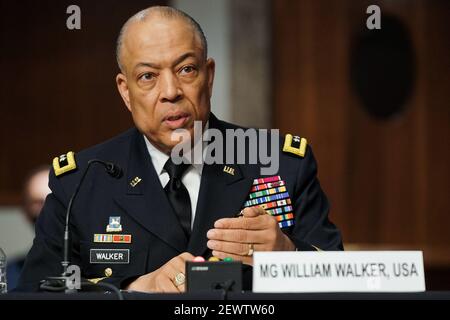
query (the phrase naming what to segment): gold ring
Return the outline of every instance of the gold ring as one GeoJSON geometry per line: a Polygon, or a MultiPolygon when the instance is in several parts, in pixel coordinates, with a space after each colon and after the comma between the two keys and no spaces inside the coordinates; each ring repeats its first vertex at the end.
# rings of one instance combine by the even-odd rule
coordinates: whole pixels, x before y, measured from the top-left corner
{"type": "Polygon", "coordinates": [[[247,256],[252,256],[254,252],[254,246],[253,244],[249,244],[249,248],[248,251],[247,256]]]}
{"type": "Polygon", "coordinates": [[[181,272],[177,274],[174,279],[174,283],[177,287],[185,283],[185,275],[181,272]]]}

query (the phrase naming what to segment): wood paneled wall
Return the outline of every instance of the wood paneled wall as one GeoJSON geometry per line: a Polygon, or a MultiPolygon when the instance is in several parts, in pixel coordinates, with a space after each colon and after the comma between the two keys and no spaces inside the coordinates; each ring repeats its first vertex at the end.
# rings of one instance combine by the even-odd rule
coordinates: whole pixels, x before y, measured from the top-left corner
{"type": "Polygon", "coordinates": [[[75,2],[66,0],[33,0],[11,1],[1,0],[0,39],[1,44],[0,61],[1,76],[0,81],[0,205],[18,204],[23,179],[30,169],[43,163],[50,163],[53,157],[71,150],[78,151],[115,135],[132,125],[131,117],[124,106],[115,86],[115,76],[118,71],[115,59],[115,41],[121,26],[132,14],[151,5],[166,1],[142,0],[125,1],[115,0],[80,0],[75,2]],[[77,4],[81,9],[81,30],[70,31],[66,27],[66,8],[72,4],[77,4]]]}
{"type": "Polygon", "coordinates": [[[450,244],[449,175],[450,98],[449,75],[450,43],[448,39],[450,2],[417,0],[406,1],[298,0],[273,1],[273,19],[274,127],[280,128],[282,132],[293,132],[306,137],[312,146],[319,164],[319,177],[332,205],[331,219],[342,229],[345,243],[395,244],[448,248],[450,244]],[[366,8],[371,4],[380,5],[382,16],[389,13],[403,21],[410,33],[415,55],[415,79],[412,97],[407,100],[404,113],[387,120],[374,119],[364,110],[350,83],[350,51],[354,34],[364,28],[367,19],[366,8]]]}

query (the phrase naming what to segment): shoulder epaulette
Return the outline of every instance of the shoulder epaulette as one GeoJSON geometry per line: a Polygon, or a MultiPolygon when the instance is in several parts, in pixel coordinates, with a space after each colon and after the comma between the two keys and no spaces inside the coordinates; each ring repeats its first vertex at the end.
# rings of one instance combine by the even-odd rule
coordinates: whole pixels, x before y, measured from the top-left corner
{"type": "Polygon", "coordinates": [[[298,156],[303,157],[305,156],[307,144],[307,140],[305,138],[301,138],[298,136],[294,136],[290,134],[286,134],[283,148],[283,152],[286,152],[294,154],[298,156]]]}
{"type": "Polygon", "coordinates": [[[53,159],[53,167],[55,174],[55,176],[58,176],[76,169],[76,164],[74,154],[75,153],[71,151],[67,153],[53,159]]]}

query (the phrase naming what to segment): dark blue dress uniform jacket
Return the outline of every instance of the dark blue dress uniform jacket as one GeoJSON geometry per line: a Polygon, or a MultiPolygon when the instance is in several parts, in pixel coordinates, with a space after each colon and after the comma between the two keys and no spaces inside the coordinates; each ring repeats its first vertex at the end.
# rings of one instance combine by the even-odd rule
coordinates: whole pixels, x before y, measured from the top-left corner
{"type": "MultiPolygon", "coordinates": [[[[234,175],[224,172],[224,164],[204,165],[193,229],[190,239],[186,239],[180,224],[169,203],[153,165],[142,134],[134,128],[114,138],[75,155],[78,169],[56,177],[54,173],[50,174],[49,185],[52,192],[48,197],[36,225],[36,236],[19,281],[18,291],[38,291],[39,281],[49,276],[59,276],[62,271],[61,262],[65,214],[69,199],[73,193],[89,160],[95,158],[116,163],[125,171],[122,179],[116,179],[108,175],[102,166],[95,166],[90,169],[74,203],[70,221],[70,228],[72,236],[72,263],[80,266],[83,279],[105,278],[105,268],[111,268],[113,275],[103,280],[122,288],[126,281],[156,270],[172,258],[187,250],[195,256],[208,257],[211,253],[206,245],[207,241],[206,233],[219,218],[236,216],[242,208],[251,188],[253,180],[261,177],[259,165],[228,165],[234,168],[234,175]],[[122,234],[132,235],[131,243],[94,243],[94,234],[106,234],[106,227],[111,216],[121,216],[122,234]],[[129,249],[129,264],[96,264],[90,262],[90,249],[129,249]],[[134,187],[129,183],[137,176],[143,180],[134,187]]],[[[313,250],[317,247],[323,250],[342,250],[341,232],[328,220],[329,204],[316,178],[317,166],[309,145],[305,155],[301,157],[279,150],[280,165],[278,174],[285,181],[294,208],[295,226],[284,229],[299,250],[313,250]]],[[[220,121],[211,114],[209,127],[221,130],[238,128],[233,125],[220,121]]]]}

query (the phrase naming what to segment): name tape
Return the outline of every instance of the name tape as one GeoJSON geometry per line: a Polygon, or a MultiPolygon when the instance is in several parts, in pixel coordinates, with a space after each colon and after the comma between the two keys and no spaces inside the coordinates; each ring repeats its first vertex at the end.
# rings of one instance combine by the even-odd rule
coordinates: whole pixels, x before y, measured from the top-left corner
{"type": "Polygon", "coordinates": [[[93,264],[129,264],[130,254],[129,249],[90,249],[90,263],[93,264]]]}
{"type": "Polygon", "coordinates": [[[425,291],[425,281],[422,251],[365,251],[331,252],[254,252],[253,283],[253,292],[420,292],[425,291]]]}

